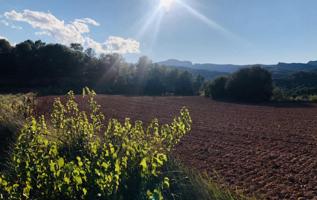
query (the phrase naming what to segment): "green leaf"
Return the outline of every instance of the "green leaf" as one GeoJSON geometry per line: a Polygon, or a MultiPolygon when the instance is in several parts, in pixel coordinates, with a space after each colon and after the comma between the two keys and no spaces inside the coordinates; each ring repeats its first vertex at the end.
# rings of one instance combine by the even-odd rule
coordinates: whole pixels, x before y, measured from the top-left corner
{"type": "Polygon", "coordinates": [[[82,178],[79,176],[75,176],[74,179],[77,184],[77,185],[81,185],[82,183],[82,178]]]}
{"type": "Polygon", "coordinates": [[[28,200],[30,193],[30,191],[32,188],[29,182],[26,182],[26,187],[24,187],[23,192],[23,196],[27,198],[28,200]]]}
{"type": "Polygon", "coordinates": [[[110,165],[105,162],[104,162],[100,165],[104,168],[107,169],[109,166],[110,165]]]}
{"type": "Polygon", "coordinates": [[[169,188],[170,186],[169,182],[169,178],[168,177],[164,177],[163,185],[165,188],[169,188]]]}
{"type": "Polygon", "coordinates": [[[142,171],[146,171],[148,167],[146,162],[147,160],[147,158],[143,158],[140,164],[141,168],[142,166],[142,171]]]}
{"type": "Polygon", "coordinates": [[[120,164],[118,160],[116,160],[115,167],[115,172],[120,173],[120,164]]]}
{"type": "Polygon", "coordinates": [[[55,163],[52,161],[51,160],[49,166],[50,164],[50,170],[51,172],[55,172],[55,163]]]}
{"type": "Polygon", "coordinates": [[[70,179],[66,176],[64,176],[64,181],[66,184],[70,184],[70,179]]]}
{"type": "Polygon", "coordinates": [[[85,188],[82,189],[84,196],[87,194],[87,189],[85,188]]]}
{"type": "Polygon", "coordinates": [[[58,160],[58,164],[59,168],[62,168],[64,165],[64,159],[63,158],[59,158],[58,160]]]}

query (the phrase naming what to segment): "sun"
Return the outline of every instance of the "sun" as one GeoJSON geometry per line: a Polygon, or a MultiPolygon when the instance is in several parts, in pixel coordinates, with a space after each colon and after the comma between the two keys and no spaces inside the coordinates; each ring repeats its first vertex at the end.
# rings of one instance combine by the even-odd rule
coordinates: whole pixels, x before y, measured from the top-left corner
{"type": "Polygon", "coordinates": [[[160,8],[166,9],[164,10],[168,11],[172,8],[171,7],[173,4],[175,0],[160,0],[160,6],[159,4],[160,8]]]}

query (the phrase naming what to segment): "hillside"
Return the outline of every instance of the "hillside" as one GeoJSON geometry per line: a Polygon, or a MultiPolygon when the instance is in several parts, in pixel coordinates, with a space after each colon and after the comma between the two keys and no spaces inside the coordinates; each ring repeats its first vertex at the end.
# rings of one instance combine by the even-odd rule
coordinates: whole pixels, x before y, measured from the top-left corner
{"type": "MultiPolygon", "coordinates": [[[[170,59],[168,60],[159,62],[156,64],[167,66],[181,68],[191,69],[191,71],[198,72],[202,75],[207,79],[213,78],[218,74],[225,74],[232,73],[242,68],[248,67],[249,65],[222,64],[205,63],[203,64],[197,63],[193,63],[189,61],[181,61],[174,59],[170,59]]],[[[277,64],[269,65],[261,65],[265,68],[272,72],[273,78],[276,79],[285,77],[295,72],[304,71],[308,72],[313,71],[317,71],[317,61],[310,61],[306,63],[283,63],[281,62],[277,64]]]]}

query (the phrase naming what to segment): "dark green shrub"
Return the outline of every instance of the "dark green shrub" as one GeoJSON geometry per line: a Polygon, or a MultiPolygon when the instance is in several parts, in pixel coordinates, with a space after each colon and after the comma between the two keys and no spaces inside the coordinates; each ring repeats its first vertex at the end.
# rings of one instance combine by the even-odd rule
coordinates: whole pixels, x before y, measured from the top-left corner
{"type": "Polygon", "coordinates": [[[232,74],[228,80],[226,86],[227,93],[232,100],[243,101],[257,101],[255,102],[264,101],[269,101],[271,98],[273,89],[272,78],[271,73],[264,69],[259,66],[252,66],[254,67],[241,69],[240,70],[232,74]]]}
{"type": "Polygon", "coordinates": [[[228,78],[229,77],[222,76],[217,78],[211,82],[207,83],[206,87],[205,88],[205,95],[208,97],[212,97],[214,99],[222,99],[226,97],[227,95],[226,89],[225,88],[228,78]]]}
{"type": "Polygon", "coordinates": [[[275,101],[281,101],[279,102],[285,101],[289,101],[290,99],[291,98],[287,95],[283,89],[276,87],[273,89],[272,96],[272,100],[275,101]]]}

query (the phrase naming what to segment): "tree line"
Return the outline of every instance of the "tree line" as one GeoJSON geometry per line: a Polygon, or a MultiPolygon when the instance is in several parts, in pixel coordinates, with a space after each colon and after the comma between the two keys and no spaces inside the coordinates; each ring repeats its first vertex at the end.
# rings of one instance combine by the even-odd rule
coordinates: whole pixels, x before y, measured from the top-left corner
{"type": "Polygon", "coordinates": [[[275,80],[275,83],[285,95],[292,97],[312,95],[316,95],[317,93],[317,71],[301,71],[292,74],[284,78],[282,78],[275,80]]]}
{"type": "Polygon", "coordinates": [[[144,56],[139,58],[138,63],[127,63],[122,56],[118,54],[102,54],[97,56],[92,48],[85,49],[79,44],[71,44],[69,47],[61,44],[47,44],[39,40],[37,41],[27,40],[13,46],[6,40],[0,39],[0,92],[13,92],[34,91],[43,94],[61,94],[71,90],[78,91],[87,86],[94,89],[97,93],[110,94],[143,95],[194,95],[198,94],[204,83],[204,78],[199,75],[195,76],[185,70],[175,69],[158,65],[154,63],[148,58],[144,56]]]}
{"type": "Polygon", "coordinates": [[[230,75],[219,77],[211,81],[205,81],[204,77],[199,74],[194,75],[188,70],[158,65],[145,56],[140,57],[137,63],[127,63],[122,56],[118,54],[104,54],[98,55],[90,48],[85,50],[80,44],[71,44],[69,47],[61,44],[47,44],[39,40],[37,41],[27,40],[13,46],[6,40],[0,39],[0,92],[18,92],[33,91],[44,95],[49,94],[63,94],[70,90],[79,92],[86,86],[91,88],[100,94],[146,95],[178,95],[187,96],[204,94],[206,97],[210,96],[214,99],[228,99],[236,101],[269,101],[273,93],[273,87],[272,76],[270,72],[260,66],[252,66],[240,70],[230,75]]]}
{"type": "Polygon", "coordinates": [[[273,83],[272,76],[270,72],[258,65],[250,67],[241,69],[234,73],[228,76],[223,76],[219,77],[212,81],[207,83],[205,87],[205,95],[216,99],[226,100],[256,102],[267,101],[271,100],[273,93],[274,88],[273,83]]]}

